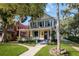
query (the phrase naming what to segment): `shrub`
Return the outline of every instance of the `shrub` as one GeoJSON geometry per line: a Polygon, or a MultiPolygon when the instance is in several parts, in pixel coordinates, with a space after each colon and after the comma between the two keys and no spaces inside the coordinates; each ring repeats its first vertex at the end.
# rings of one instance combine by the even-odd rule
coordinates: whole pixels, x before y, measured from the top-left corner
{"type": "Polygon", "coordinates": [[[53,30],[51,35],[52,39],[51,41],[56,43],[57,42],[56,37],[56,32],[54,31],[53,30]]]}
{"type": "Polygon", "coordinates": [[[21,40],[17,41],[20,43],[28,43],[29,44],[36,43],[36,40],[32,39],[28,38],[30,39],[25,39],[25,41],[21,40]]]}
{"type": "Polygon", "coordinates": [[[79,37],[75,36],[69,36],[67,39],[77,43],[79,43],[79,37]]]}

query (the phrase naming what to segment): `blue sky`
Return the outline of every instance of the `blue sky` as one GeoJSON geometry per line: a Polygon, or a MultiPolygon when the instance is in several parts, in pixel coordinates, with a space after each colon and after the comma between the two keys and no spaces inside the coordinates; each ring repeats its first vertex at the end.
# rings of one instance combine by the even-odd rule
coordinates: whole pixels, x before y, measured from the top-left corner
{"type": "MultiPolygon", "coordinates": [[[[48,3],[46,6],[45,10],[43,11],[50,16],[55,17],[56,17],[56,3],[48,3]]],[[[59,7],[60,15],[61,18],[61,10],[65,9],[67,6],[66,5],[62,6],[62,4],[59,4],[60,8],[59,7]]],[[[29,15],[27,19],[24,23],[21,24],[26,25],[28,25],[30,23],[28,22],[31,18],[29,15]]]]}
{"type": "MultiPolygon", "coordinates": [[[[56,3],[48,3],[46,6],[45,13],[53,17],[56,17],[56,3]]],[[[63,10],[67,8],[67,5],[62,5],[62,3],[59,4],[60,17],[60,19],[62,15],[61,14],[61,10],[63,10]]],[[[76,13],[77,11],[78,10],[74,9],[70,12],[76,13]]],[[[72,13],[71,16],[73,16],[72,13]]]]}
{"type": "MultiPolygon", "coordinates": [[[[45,13],[53,17],[56,17],[56,3],[51,4],[53,3],[48,3],[46,6],[46,8],[45,13]]],[[[62,4],[59,4],[60,8],[59,9],[60,13],[61,11],[62,10],[66,8],[65,4],[63,7],[62,4]]],[[[61,17],[61,12],[60,15],[61,17]]]]}

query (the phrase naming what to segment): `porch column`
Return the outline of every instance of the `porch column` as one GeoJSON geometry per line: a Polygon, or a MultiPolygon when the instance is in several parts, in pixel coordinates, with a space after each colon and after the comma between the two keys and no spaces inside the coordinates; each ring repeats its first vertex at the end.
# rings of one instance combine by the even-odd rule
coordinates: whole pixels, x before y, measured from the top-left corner
{"type": "Polygon", "coordinates": [[[20,29],[18,29],[18,38],[19,36],[18,41],[20,41],[20,37],[21,39],[20,34],[20,29]]]}
{"type": "Polygon", "coordinates": [[[30,30],[30,38],[33,38],[33,30],[30,30]]]}
{"type": "Polygon", "coordinates": [[[45,19],[44,21],[44,28],[45,26],[45,19]]]}
{"type": "Polygon", "coordinates": [[[47,39],[49,43],[50,40],[50,29],[48,29],[47,32],[47,39]]]}
{"type": "Polygon", "coordinates": [[[36,39],[36,45],[38,43],[39,35],[39,30],[37,30],[38,32],[38,37],[36,39]]]}
{"type": "Polygon", "coordinates": [[[29,31],[29,39],[30,37],[30,29],[29,31]]]}
{"type": "Polygon", "coordinates": [[[52,35],[52,27],[50,30],[50,38],[49,42],[51,43],[52,37],[51,33],[52,35]]]}
{"type": "Polygon", "coordinates": [[[51,20],[52,22],[52,26],[50,27],[54,27],[54,22],[55,21],[51,20]]]}
{"type": "Polygon", "coordinates": [[[38,30],[38,31],[39,36],[38,34],[39,38],[40,40],[40,30],[38,30]]]}
{"type": "Polygon", "coordinates": [[[39,27],[39,26],[38,22],[36,22],[37,26],[38,29],[39,27]]]}

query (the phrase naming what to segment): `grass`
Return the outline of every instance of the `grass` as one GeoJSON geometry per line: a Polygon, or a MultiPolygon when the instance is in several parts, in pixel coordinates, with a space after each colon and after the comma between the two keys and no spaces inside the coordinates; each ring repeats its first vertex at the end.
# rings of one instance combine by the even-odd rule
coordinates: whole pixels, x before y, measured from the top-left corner
{"type": "Polygon", "coordinates": [[[25,45],[34,47],[36,44],[32,43],[22,43],[25,45]]]}
{"type": "Polygon", "coordinates": [[[53,48],[55,45],[48,45],[44,47],[39,51],[34,55],[36,56],[50,56],[49,51],[49,49],[53,48]]]}
{"type": "Polygon", "coordinates": [[[7,43],[3,43],[5,44],[0,44],[0,56],[17,56],[28,50],[28,48],[15,44],[7,43]]]}
{"type": "MultiPolygon", "coordinates": [[[[57,46],[55,45],[48,45],[44,47],[34,55],[37,56],[51,56],[49,52],[49,51],[51,48],[55,48],[57,46]]],[[[61,47],[67,50],[70,57],[71,56],[79,56],[79,52],[77,51],[68,44],[67,44],[63,42],[61,45],[61,47]]]]}
{"type": "Polygon", "coordinates": [[[79,56],[79,52],[77,51],[69,45],[67,44],[62,44],[61,47],[67,50],[70,57],[71,56],[79,56]]]}

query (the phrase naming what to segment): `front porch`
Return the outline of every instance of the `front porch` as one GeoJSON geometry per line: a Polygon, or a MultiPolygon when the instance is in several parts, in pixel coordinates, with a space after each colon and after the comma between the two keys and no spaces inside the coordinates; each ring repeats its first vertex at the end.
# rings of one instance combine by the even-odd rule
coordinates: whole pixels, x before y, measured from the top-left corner
{"type": "Polygon", "coordinates": [[[50,28],[43,28],[45,29],[41,28],[37,28],[39,29],[30,29],[29,33],[30,31],[29,35],[31,36],[28,37],[32,37],[35,41],[36,39],[36,42],[43,43],[48,43],[51,39],[51,33],[52,29],[50,28]]]}

